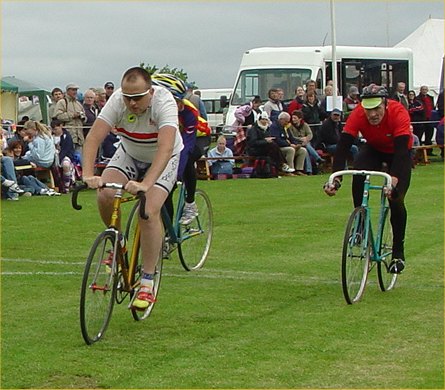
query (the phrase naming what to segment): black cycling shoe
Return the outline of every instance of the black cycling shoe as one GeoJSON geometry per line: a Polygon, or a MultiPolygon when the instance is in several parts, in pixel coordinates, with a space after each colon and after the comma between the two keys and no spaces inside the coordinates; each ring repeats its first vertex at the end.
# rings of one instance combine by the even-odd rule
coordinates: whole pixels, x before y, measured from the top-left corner
{"type": "Polygon", "coordinates": [[[405,266],[405,261],[401,259],[397,258],[393,258],[389,266],[389,272],[395,274],[399,274],[404,270],[405,266]]]}

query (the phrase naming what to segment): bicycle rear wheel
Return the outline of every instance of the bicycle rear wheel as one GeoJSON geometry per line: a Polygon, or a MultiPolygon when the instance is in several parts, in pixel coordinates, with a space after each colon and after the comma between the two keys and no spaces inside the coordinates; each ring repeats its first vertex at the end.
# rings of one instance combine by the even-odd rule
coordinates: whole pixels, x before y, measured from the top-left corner
{"type": "Polygon", "coordinates": [[[362,207],[357,207],[350,216],[345,233],[343,245],[342,260],[342,288],[345,299],[348,304],[352,304],[360,300],[365,290],[370,264],[370,247],[369,243],[365,241],[366,217],[366,210],[362,207]]]}
{"type": "MultiPolygon", "coordinates": [[[[135,261],[132,273],[133,276],[130,282],[132,287],[132,290],[130,294],[130,307],[133,318],[137,321],[146,319],[151,313],[154,307],[155,303],[152,303],[143,311],[138,310],[131,308],[131,303],[139,286],[143,271],[143,262],[140,247],[140,232],[138,224],[139,220],[139,203],[137,203],[130,212],[126,226],[127,250],[127,254],[129,262],[134,257],[135,261]]],[[[154,283],[153,295],[157,297],[159,291],[163,264],[162,251],[162,246],[156,267],[153,281],[154,283]]]]}
{"type": "Polygon", "coordinates": [[[378,263],[377,270],[378,280],[379,286],[381,291],[388,291],[392,289],[395,285],[397,280],[398,274],[394,274],[389,272],[389,265],[391,261],[392,257],[392,252],[393,236],[392,227],[390,221],[390,211],[388,207],[384,211],[381,227],[380,237],[381,237],[379,252],[379,256],[381,260],[378,263]]]}
{"type": "Polygon", "coordinates": [[[116,273],[112,271],[115,237],[114,232],[110,231],[103,231],[96,239],[91,249],[85,266],[81,289],[80,300],[80,323],[83,338],[88,345],[92,344],[102,338],[108,326],[112,313],[115,300],[117,283],[118,279],[116,273]]]}
{"type": "Polygon", "coordinates": [[[202,268],[207,258],[210,248],[213,235],[213,215],[212,206],[209,197],[204,191],[197,189],[195,195],[195,202],[198,208],[199,215],[193,219],[191,223],[187,225],[180,225],[178,234],[179,238],[178,249],[179,258],[184,269],[188,271],[195,270],[202,268]]]}

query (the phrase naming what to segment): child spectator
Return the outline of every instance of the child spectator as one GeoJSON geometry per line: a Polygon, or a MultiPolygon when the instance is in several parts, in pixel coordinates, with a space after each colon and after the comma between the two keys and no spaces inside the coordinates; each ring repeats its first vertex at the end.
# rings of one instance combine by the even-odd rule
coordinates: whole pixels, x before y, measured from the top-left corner
{"type": "Polygon", "coordinates": [[[63,125],[61,121],[57,119],[52,119],[51,125],[56,152],[55,164],[62,170],[63,189],[60,190],[65,193],[69,192],[70,185],[75,182],[74,165],[74,154],[75,152],[73,140],[69,132],[63,128],[63,125]]]}

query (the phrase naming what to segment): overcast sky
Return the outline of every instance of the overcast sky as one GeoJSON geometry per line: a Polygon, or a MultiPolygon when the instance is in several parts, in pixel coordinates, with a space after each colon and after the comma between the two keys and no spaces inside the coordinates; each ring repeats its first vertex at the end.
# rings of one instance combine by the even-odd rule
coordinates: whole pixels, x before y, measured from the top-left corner
{"type": "MultiPolygon", "coordinates": [[[[243,52],[252,48],[266,46],[318,46],[331,44],[330,1],[249,1],[99,1],[95,2],[59,1],[2,1],[2,76],[14,76],[50,90],[56,86],[63,88],[70,82],[78,83],[82,92],[89,87],[103,86],[107,80],[118,84],[123,73],[127,68],[144,63],[161,67],[167,64],[173,68],[183,69],[200,88],[232,88],[243,52]]],[[[335,12],[337,45],[392,46],[403,39],[429,18],[444,19],[443,0],[425,1],[345,1],[335,0],[335,12]]]]}

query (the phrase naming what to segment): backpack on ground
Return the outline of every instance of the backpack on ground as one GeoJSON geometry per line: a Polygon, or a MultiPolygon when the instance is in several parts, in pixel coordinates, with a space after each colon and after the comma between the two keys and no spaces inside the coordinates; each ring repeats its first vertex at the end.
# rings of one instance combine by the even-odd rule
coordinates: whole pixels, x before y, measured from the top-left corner
{"type": "Polygon", "coordinates": [[[274,178],[278,177],[278,174],[276,168],[272,163],[271,165],[270,158],[268,157],[258,157],[254,162],[253,171],[251,177],[254,178],[274,178]]]}

